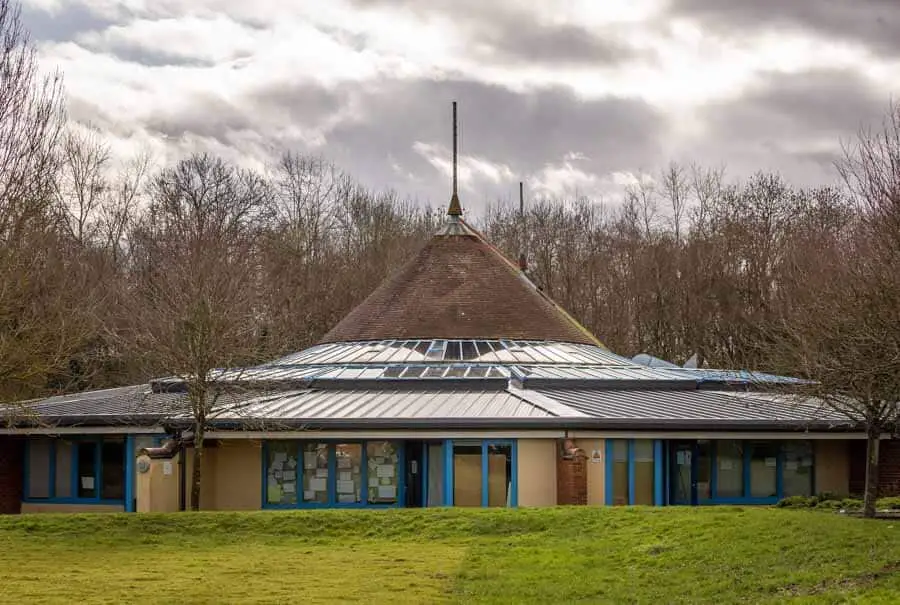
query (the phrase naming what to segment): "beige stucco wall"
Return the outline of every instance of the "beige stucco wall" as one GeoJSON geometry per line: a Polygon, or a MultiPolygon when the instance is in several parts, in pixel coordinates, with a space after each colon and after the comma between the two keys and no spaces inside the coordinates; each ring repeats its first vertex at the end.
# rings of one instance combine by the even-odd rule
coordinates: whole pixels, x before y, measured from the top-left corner
{"type": "MultiPolygon", "coordinates": [[[[215,504],[216,461],[218,450],[218,446],[203,447],[202,460],[200,502],[202,510],[217,510],[215,504]]],[[[183,452],[185,468],[185,488],[186,492],[185,499],[185,506],[190,509],[192,500],[191,492],[194,452],[193,448],[185,448],[183,452]]]]}
{"type": "Polygon", "coordinates": [[[124,512],[124,505],[78,504],[46,503],[29,502],[21,502],[21,513],[89,513],[124,512]]]}
{"type": "Polygon", "coordinates": [[[850,465],[848,442],[844,440],[816,440],[815,445],[815,488],[817,493],[830,492],[839,495],[849,495],[849,487],[850,465]]]}
{"type": "Polygon", "coordinates": [[[239,440],[230,441],[222,440],[216,449],[214,459],[214,467],[209,478],[213,491],[213,503],[209,506],[205,505],[201,493],[201,504],[203,509],[228,510],[256,510],[261,508],[262,470],[262,442],[239,440]]]}
{"type": "Polygon", "coordinates": [[[552,439],[518,439],[518,506],[554,506],[557,502],[556,460],[557,456],[557,441],[552,439]]]}
{"type": "Polygon", "coordinates": [[[577,439],[576,446],[583,450],[587,456],[588,505],[595,506],[600,506],[605,505],[605,439],[577,439]],[[600,462],[595,462],[592,461],[594,451],[599,451],[600,455],[600,462]]]}
{"type": "Polygon", "coordinates": [[[137,512],[175,512],[179,510],[180,479],[179,474],[179,458],[177,456],[170,460],[157,459],[153,460],[147,459],[151,465],[147,473],[137,473],[135,488],[137,512]],[[166,475],[166,470],[170,471],[166,475]]]}

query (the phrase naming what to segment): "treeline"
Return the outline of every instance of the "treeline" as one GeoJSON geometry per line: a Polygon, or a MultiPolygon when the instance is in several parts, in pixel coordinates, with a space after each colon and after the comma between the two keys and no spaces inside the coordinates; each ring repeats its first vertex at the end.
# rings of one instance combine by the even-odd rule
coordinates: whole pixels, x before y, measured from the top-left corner
{"type": "Polygon", "coordinates": [[[488,232],[506,251],[526,250],[530,275],[542,288],[594,332],[612,350],[630,356],[643,351],[681,364],[695,354],[699,364],[711,367],[772,368],[773,362],[767,350],[767,328],[777,324],[811,291],[808,278],[815,265],[831,262],[823,250],[836,244],[854,221],[854,208],[849,196],[836,187],[797,190],[778,175],[759,173],[742,182],[726,182],[722,171],[672,165],[657,175],[649,176],[627,189],[621,202],[604,206],[588,200],[539,200],[527,203],[523,217],[514,206],[493,207],[488,217],[488,232]]]}
{"type": "MultiPolygon", "coordinates": [[[[7,332],[21,353],[8,358],[7,395],[24,396],[55,389],[94,388],[139,381],[153,375],[259,361],[312,345],[437,230],[445,209],[422,209],[394,195],[368,189],[320,158],[288,153],[264,175],[207,155],[192,155],[167,168],[154,169],[141,158],[116,178],[107,177],[112,159],[100,136],[80,130],[62,136],[62,157],[50,197],[32,208],[31,226],[42,235],[4,239],[4,258],[24,260],[4,265],[5,293],[14,295],[5,311],[19,320],[15,332],[7,332]],[[30,312],[22,315],[14,305],[30,305],[30,312]]],[[[512,258],[525,251],[531,278],[616,352],[627,355],[645,351],[680,363],[695,353],[702,365],[770,369],[763,326],[779,321],[809,293],[811,265],[830,262],[819,251],[836,243],[854,219],[853,206],[838,189],[796,190],[778,176],[759,174],[744,182],[726,184],[721,173],[673,166],[655,180],[648,179],[625,192],[623,202],[604,205],[590,200],[530,199],[522,216],[516,206],[493,205],[483,217],[468,217],[512,258]]]]}

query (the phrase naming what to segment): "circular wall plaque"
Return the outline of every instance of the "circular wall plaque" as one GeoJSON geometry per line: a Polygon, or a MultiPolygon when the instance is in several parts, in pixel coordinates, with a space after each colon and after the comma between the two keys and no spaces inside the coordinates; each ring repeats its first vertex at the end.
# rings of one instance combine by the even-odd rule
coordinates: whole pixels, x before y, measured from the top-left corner
{"type": "Polygon", "coordinates": [[[145,456],[140,456],[137,461],[137,469],[139,473],[145,473],[149,471],[150,467],[150,460],[145,456]]]}

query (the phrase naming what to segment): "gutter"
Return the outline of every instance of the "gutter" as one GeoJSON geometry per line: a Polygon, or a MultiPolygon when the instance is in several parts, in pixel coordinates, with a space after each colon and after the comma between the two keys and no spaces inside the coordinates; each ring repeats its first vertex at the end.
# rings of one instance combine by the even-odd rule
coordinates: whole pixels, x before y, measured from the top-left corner
{"type": "MultiPolygon", "coordinates": [[[[363,430],[376,428],[407,429],[491,429],[498,430],[521,429],[534,429],[649,430],[658,429],[692,431],[726,431],[797,432],[809,431],[852,432],[860,430],[859,425],[847,422],[809,421],[795,421],[779,422],[752,420],[731,420],[725,421],[678,419],[647,420],[594,418],[588,417],[547,417],[541,418],[421,418],[329,419],[268,419],[240,418],[212,420],[208,430],[258,430],[276,432],[285,429],[321,430],[330,428],[363,430]]],[[[172,422],[177,426],[187,428],[192,425],[189,419],[172,422]]]]}

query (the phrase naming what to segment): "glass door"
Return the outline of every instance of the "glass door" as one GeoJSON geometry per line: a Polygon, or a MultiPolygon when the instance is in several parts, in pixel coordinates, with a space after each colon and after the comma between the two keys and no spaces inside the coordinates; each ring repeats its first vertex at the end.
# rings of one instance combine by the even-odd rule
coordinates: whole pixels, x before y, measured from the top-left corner
{"type": "Polygon", "coordinates": [[[678,505],[689,505],[696,504],[697,492],[693,469],[695,462],[696,442],[674,442],[671,447],[671,495],[671,504],[678,505]]]}

